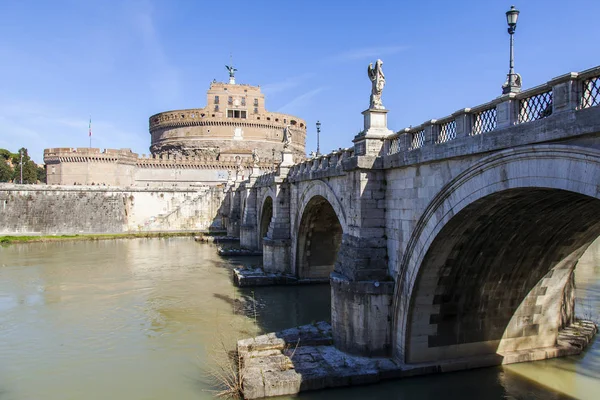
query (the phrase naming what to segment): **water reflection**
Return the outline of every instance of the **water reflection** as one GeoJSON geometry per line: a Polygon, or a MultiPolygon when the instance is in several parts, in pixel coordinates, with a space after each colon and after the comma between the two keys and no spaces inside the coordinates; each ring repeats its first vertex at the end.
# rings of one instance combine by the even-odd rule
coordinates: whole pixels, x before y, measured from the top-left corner
{"type": "MultiPolygon", "coordinates": [[[[217,256],[214,245],[196,243],[185,238],[88,242],[40,243],[0,247],[0,399],[20,400],[27,399],[209,399],[211,387],[203,372],[212,365],[215,351],[222,343],[231,349],[238,338],[330,318],[330,290],[328,285],[236,289],[231,283],[230,272],[235,265],[257,264],[257,258],[223,259],[217,256]]],[[[299,396],[306,399],[425,398],[555,399],[586,398],[600,391],[600,342],[597,338],[592,349],[579,357],[396,381],[373,386],[309,393],[299,396]]],[[[593,309],[598,310],[600,289],[599,260],[592,257],[587,263],[591,268],[578,272],[579,294],[587,297],[593,309]]]]}

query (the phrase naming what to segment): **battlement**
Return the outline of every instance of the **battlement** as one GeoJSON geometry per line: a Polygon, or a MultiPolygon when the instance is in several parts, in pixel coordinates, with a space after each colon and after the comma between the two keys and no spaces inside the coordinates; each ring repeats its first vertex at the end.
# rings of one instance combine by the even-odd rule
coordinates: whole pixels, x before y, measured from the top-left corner
{"type": "Polygon", "coordinates": [[[149,119],[149,127],[150,133],[161,128],[167,128],[193,126],[232,126],[230,127],[240,126],[253,127],[259,129],[282,129],[288,125],[294,130],[305,133],[306,129],[305,121],[292,115],[273,112],[266,112],[259,114],[247,114],[247,118],[226,118],[218,113],[211,112],[204,108],[199,108],[195,109],[189,109],[175,110],[163,112],[152,115],[149,119]]]}
{"type": "Polygon", "coordinates": [[[44,149],[44,162],[47,164],[55,164],[61,162],[77,162],[81,163],[86,162],[111,162],[134,165],[138,157],[137,153],[133,153],[131,149],[111,149],[89,148],[50,148],[48,149],[44,149]]]}

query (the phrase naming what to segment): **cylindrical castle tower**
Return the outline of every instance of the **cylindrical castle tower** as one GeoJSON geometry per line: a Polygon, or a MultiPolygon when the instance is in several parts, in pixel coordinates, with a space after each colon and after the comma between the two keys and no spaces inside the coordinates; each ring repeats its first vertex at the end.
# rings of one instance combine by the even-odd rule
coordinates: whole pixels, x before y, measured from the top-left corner
{"type": "Polygon", "coordinates": [[[222,154],[247,154],[256,149],[261,160],[280,160],[283,149],[283,131],[287,126],[292,135],[292,140],[289,150],[294,154],[294,161],[299,161],[305,158],[306,125],[304,120],[291,115],[266,111],[264,94],[260,92],[260,87],[243,84],[236,84],[234,79],[230,79],[230,83],[212,82],[208,91],[206,107],[197,109],[189,109],[161,112],[150,117],[149,126],[151,137],[150,151],[155,155],[196,156],[218,156],[222,154]]]}

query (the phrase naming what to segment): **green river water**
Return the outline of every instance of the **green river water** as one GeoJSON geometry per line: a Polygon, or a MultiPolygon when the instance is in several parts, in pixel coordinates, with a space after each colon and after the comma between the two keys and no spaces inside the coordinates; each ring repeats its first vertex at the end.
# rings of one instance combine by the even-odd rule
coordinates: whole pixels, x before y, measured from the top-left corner
{"type": "MultiPolygon", "coordinates": [[[[170,238],[22,244],[0,247],[0,400],[44,400],[87,399],[139,400],[170,399],[212,399],[210,373],[223,357],[222,348],[233,349],[236,339],[322,320],[329,320],[330,309],[329,285],[274,287],[239,289],[232,285],[230,276],[232,267],[259,263],[257,258],[224,259],[217,256],[215,245],[195,243],[191,238],[170,238]]],[[[387,382],[375,385],[306,393],[297,397],[305,399],[600,399],[600,340],[598,335],[593,345],[580,356],[387,382]]],[[[582,260],[577,270],[578,313],[597,315],[600,308],[600,249],[582,260]]]]}

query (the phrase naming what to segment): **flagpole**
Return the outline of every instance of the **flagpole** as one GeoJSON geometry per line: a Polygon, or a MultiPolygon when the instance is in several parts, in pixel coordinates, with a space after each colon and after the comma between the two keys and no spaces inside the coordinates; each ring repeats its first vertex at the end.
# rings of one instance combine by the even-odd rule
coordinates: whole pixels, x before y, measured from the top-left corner
{"type": "Polygon", "coordinates": [[[91,120],[91,116],[90,114],[89,127],[89,146],[90,150],[92,146],[92,137],[91,120]]]}

